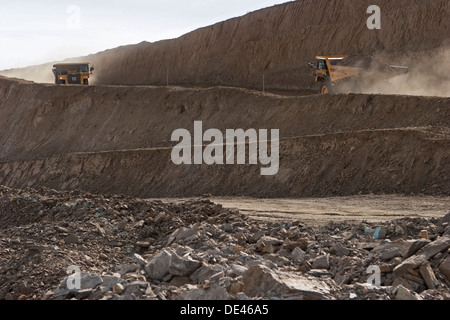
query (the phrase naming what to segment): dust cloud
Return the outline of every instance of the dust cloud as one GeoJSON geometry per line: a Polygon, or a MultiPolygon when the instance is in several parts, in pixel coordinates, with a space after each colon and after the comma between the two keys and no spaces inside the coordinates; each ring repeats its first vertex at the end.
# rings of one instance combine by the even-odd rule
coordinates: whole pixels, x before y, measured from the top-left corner
{"type": "Polygon", "coordinates": [[[450,97],[450,47],[446,47],[408,60],[406,65],[409,69],[408,73],[394,76],[373,68],[368,71],[379,75],[373,80],[367,81],[360,91],[362,93],[393,94],[406,95],[427,96],[450,97]]]}
{"type": "Polygon", "coordinates": [[[13,69],[4,70],[0,72],[0,75],[8,77],[21,79],[31,81],[38,83],[54,83],[54,76],[52,70],[53,63],[49,63],[47,64],[38,65],[30,67],[13,69]]]}

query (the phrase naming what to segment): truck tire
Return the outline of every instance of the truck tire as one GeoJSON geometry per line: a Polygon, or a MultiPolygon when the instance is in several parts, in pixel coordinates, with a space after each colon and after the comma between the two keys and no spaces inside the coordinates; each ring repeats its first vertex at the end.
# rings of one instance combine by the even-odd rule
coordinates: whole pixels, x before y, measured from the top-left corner
{"type": "Polygon", "coordinates": [[[321,84],[320,89],[320,93],[322,94],[326,94],[334,92],[331,90],[333,89],[330,81],[323,81],[321,84]]]}
{"type": "Polygon", "coordinates": [[[83,85],[89,85],[89,80],[87,79],[83,79],[83,85]]]}

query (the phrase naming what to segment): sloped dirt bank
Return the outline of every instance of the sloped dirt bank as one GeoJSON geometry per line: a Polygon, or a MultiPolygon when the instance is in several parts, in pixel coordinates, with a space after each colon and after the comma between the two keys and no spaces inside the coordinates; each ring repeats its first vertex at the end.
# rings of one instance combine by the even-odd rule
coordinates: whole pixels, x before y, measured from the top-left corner
{"type": "Polygon", "coordinates": [[[389,193],[449,195],[449,167],[448,132],[431,132],[426,128],[398,129],[352,132],[284,139],[280,143],[280,162],[278,175],[261,177],[259,165],[174,165],[171,158],[171,148],[129,150],[89,153],[77,153],[34,160],[0,163],[0,184],[17,188],[44,186],[59,189],[71,189],[78,188],[98,193],[121,193],[143,197],[172,197],[197,196],[205,194],[222,195],[238,195],[260,197],[290,197],[344,195],[367,193],[389,193]]]}
{"type": "MultiPolygon", "coordinates": [[[[92,82],[97,84],[140,85],[166,85],[168,77],[170,84],[183,85],[211,84],[262,89],[264,76],[266,88],[289,89],[310,87],[314,81],[307,62],[313,62],[316,55],[367,54],[380,55],[387,64],[405,64],[414,70],[419,69],[423,80],[421,86],[414,86],[427,96],[423,89],[428,83],[425,79],[433,79],[439,71],[441,66],[446,60],[435,59],[438,52],[450,44],[448,35],[450,4],[447,0],[424,1],[420,0],[405,0],[397,1],[381,0],[376,3],[381,9],[382,30],[368,30],[366,22],[370,15],[366,13],[368,7],[374,3],[368,0],[349,1],[345,0],[301,0],[267,8],[196,30],[178,38],[152,43],[144,42],[135,45],[119,47],[85,57],[71,59],[77,61],[88,61],[94,64],[96,69],[92,82]]],[[[50,63],[45,65],[1,72],[5,75],[43,82],[53,83],[50,63]]],[[[389,93],[402,93],[389,86],[389,93]]],[[[408,88],[402,85],[403,94],[408,88]]]]}

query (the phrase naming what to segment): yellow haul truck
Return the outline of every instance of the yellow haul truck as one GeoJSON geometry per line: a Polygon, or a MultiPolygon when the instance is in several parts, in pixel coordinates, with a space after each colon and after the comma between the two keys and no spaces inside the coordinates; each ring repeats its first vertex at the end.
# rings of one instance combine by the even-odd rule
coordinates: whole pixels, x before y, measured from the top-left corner
{"type": "Polygon", "coordinates": [[[373,72],[373,61],[370,63],[363,64],[364,68],[361,68],[353,66],[348,66],[344,63],[349,56],[337,55],[335,56],[316,56],[317,63],[316,65],[309,63],[310,67],[314,68],[315,82],[320,82],[320,93],[323,94],[331,93],[341,91],[348,91],[354,89],[364,89],[364,85],[371,82],[369,81],[387,79],[404,73],[408,73],[408,67],[388,65],[378,63],[377,72],[373,72]]]}
{"type": "Polygon", "coordinates": [[[73,84],[89,85],[89,78],[93,71],[95,67],[89,67],[89,63],[67,63],[63,64],[57,64],[53,65],[53,69],[52,70],[55,77],[55,84],[64,85],[75,85],[73,84]]]}
{"type": "Polygon", "coordinates": [[[337,64],[348,56],[316,56],[317,66],[313,66],[316,68],[315,75],[315,81],[321,83],[320,88],[320,93],[324,94],[334,92],[333,87],[337,82],[342,80],[347,79],[361,75],[362,71],[360,68],[343,66],[340,66],[337,64]]]}

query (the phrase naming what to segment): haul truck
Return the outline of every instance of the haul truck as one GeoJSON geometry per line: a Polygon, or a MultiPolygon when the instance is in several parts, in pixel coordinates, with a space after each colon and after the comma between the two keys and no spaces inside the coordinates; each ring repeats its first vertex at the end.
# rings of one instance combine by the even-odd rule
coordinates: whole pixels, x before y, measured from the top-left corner
{"type": "Polygon", "coordinates": [[[308,63],[314,69],[315,81],[320,83],[320,93],[324,94],[336,92],[339,86],[342,90],[346,84],[348,88],[354,87],[356,86],[363,90],[364,83],[373,80],[387,79],[404,73],[408,73],[408,67],[388,65],[383,65],[381,69],[384,71],[380,72],[376,72],[370,71],[365,68],[361,68],[352,66],[340,65],[341,62],[349,56],[338,55],[334,56],[316,56],[317,64],[308,63]]]}
{"type": "Polygon", "coordinates": [[[89,85],[89,78],[93,71],[95,67],[89,67],[89,63],[64,63],[58,64],[53,65],[53,69],[52,70],[55,77],[55,84],[61,85],[75,85],[73,84],[89,85]]]}
{"type": "Polygon", "coordinates": [[[332,87],[336,82],[353,77],[360,76],[363,70],[353,67],[339,66],[336,64],[348,56],[316,56],[317,64],[315,76],[315,81],[321,83],[320,88],[320,93],[324,94],[332,92],[332,87]]]}

